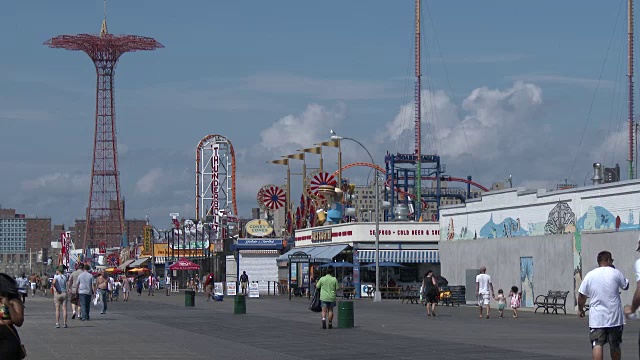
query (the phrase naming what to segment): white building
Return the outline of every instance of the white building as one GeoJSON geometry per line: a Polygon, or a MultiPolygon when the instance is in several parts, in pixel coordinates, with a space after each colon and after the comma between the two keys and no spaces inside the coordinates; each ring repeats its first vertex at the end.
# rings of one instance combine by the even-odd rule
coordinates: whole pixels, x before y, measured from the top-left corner
{"type": "Polygon", "coordinates": [[[629,269],[625,274],[632,279],[632,268],[636,255],[634,251],[637,235],[630,230],[640,230],[640,180],[632,180],[556,191],[536,190],[517,188],[494,191],[482,194],[480,199],[471,200],[464,204],[445,207],[440,211],[440,242],[439,246],[442,262],[442,274],[452,283],[475,287],[475,273],[480,266],[486,266],[491,274],[495,276],[494,285],[507,289],[514,285],[527,290],[526,303],[532,306],[533,295],[546,294],[548,290],[572,291],[574,299],[584,273],[596,266],[595,259],[597,252],[604,250],[611,251],[620,269],[629,269]]]}
{"type": "MultiPolygon", "coordinates": [[[[286,280],[288,275],[288,256],[301,250],[311,256],[312,267],[331,262],[350,262],[354,266],[345,269],[345,274],[351,275],[357,291],[361,291],[362,286],[375,284],[373,268],[362,266],[375,263],[375,222],[358,222],[295,230],[295,247],[277,259],[281,271],[278,278],[286,280]]],[[[379,261],[397,263],[403,265],[381,270],[381,282],[387,282],[387,275],[397,284],[414,285],[420,282],[425,272],[430,269],[438,272],[440,260],[438,251],[439,227],[438,222],[380,222],[379,227],[379,261]]],[[[307,272],[300,266],[295,272],[298,274],[307,272]]],[[[301,282],[305,287],[304,278],[301,282]]]]}

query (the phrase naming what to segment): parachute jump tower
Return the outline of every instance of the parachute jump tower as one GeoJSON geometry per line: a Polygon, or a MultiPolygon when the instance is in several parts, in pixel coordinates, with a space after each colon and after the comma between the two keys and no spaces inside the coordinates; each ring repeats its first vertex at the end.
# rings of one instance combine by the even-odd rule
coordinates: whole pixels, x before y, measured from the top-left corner
{"type": "Polygon", "coordinates": [[[115,35],[108,33],[106,18],[106,3],[105,6],[105,15],[99,35],[85,34],[57,36],[45,42],[48,47],[84,52],[89,56],[95,65],[97,77],[96,102],[93,157],[89,201],[86,211],[86,222],[83,248],[86,249],[90,244],[112,246],[119,246],[124,235],[124,214],[120,188],[115,120],[114,81],[114,71],[121,55],[128,52],[155,50],[164,46],[153,38],[134,35],[115,35]]]}

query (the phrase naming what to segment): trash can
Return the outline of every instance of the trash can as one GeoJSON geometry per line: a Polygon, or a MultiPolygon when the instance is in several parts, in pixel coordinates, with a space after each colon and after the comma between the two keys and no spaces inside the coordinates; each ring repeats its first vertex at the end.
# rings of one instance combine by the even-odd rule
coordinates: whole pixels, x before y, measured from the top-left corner
{"type": "Polygon", "coordinates": [[[338,301],[338,328],[350,328],[354,327],[354,301],[338,301]]]}
{"type": "Polygon", "coordinates": [[[246,314],[246,299],[245,295],[235,295],[234,300],[234,314],[246,314]]]}
{"type": "Polygon", "coordinates": [[[185,306],[188,307],[194,307],[195,305],[195,291],[191,290],[186,290],[185,293],[185,306]]]}

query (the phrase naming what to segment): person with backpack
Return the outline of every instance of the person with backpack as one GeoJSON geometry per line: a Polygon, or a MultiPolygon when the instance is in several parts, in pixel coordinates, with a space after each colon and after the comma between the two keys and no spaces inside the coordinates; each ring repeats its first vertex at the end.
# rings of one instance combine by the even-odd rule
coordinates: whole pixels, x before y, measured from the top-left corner
{"type": "Polygon", "coordinates": [[[326,275],[319,279],[315,287],[320,290],[320,298],[322,309],[322,328],[326,330],[327,326],[326,320],[328,316],[328,325],[329,329],[332,329],[333,309],[336,304],[336,293],[339,286],[337,279],[333,276],[334,272],[333,267],[328,267],[326,275]]]}
{"type": "Polygon", "coordinates": [[[67,285],[68,279],[64,273],[64,265],[60,265],[56,270],[56,274],[53,279],[52,283],[52,287],[53,297],[55,309],[55,317],[56,321],[55,328],[60,328],[60,314],[62,311],[64,323],[62,327],[67,328],[67,307],[68,302],[67,293],[67,285]]]}

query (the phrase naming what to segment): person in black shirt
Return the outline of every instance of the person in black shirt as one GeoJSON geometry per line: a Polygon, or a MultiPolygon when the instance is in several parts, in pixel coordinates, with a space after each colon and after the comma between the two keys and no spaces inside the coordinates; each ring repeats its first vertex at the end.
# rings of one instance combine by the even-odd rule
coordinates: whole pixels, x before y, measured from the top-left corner
{"type": "Polygon", "coordinates": [[[245,295],[246,295],[247,292],[248,282],[249,281],[248,276],[246,273],[246,271],[243,271],[242,275],[240,276],[241,288],[241,293],[245,295]]]}

